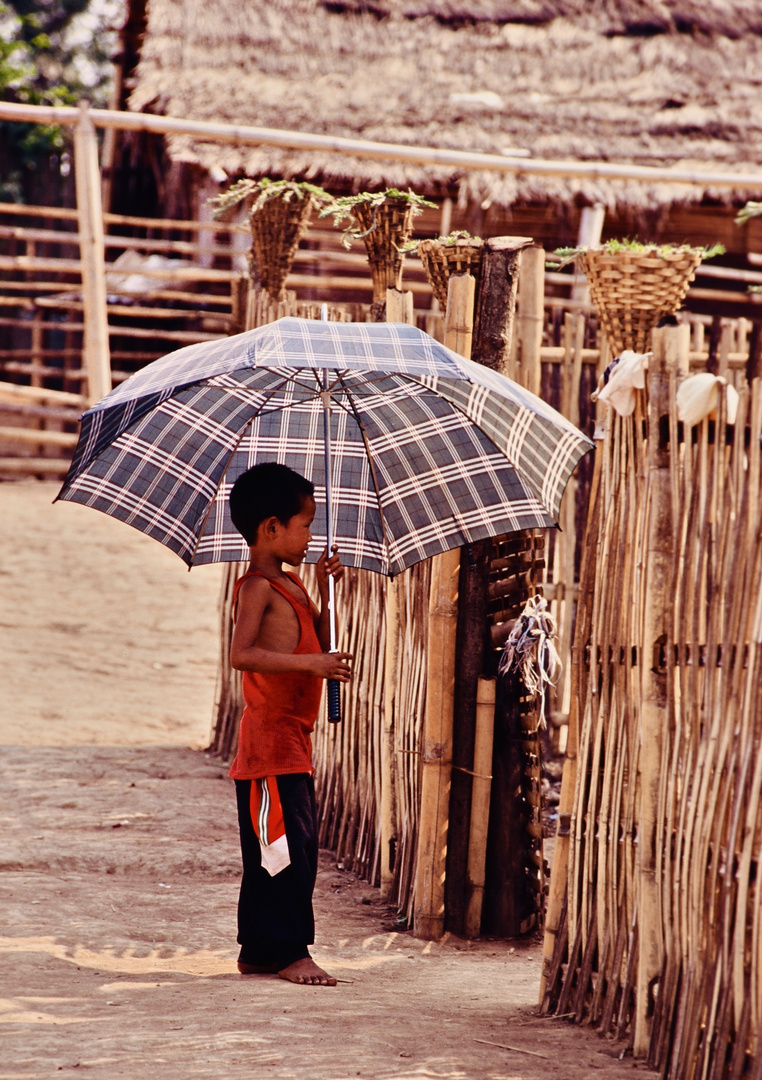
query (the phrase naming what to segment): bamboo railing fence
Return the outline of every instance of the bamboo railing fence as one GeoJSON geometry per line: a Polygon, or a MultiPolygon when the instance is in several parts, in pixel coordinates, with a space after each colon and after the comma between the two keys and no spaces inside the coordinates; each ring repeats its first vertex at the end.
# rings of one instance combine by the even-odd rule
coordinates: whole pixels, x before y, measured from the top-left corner
{"type": "Polygon", "coordinates": [[[623,1040],[669,1080],[762,1076],[762,906],[757,875],[762,849],[762,558],[761,379],[741,383],[736,424],[728,425],[723,397],[718,414],[684,430],[677,414],[676,391],[691,363],[687,328],[657,330],[648,385],[630,418],[607,413],[604,437],[596,455],[578,603],[568,757],[563,779],[559,831],[548,912],[543,975],[543,1011],[566,1015],[623,1040]]]}

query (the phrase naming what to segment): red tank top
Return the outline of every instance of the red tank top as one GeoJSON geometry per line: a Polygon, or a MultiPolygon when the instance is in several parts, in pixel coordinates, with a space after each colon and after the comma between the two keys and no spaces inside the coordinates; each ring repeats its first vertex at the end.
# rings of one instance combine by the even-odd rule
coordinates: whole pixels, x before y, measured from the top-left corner
{"type": "MultiPolygon", "coordinates": [[[[311,735],[319,710],[324,680],[316,676],[301,672],[271,673],[244,672],[242,678],[244,710],[241,720],[237,753],[229,772],[231,778],[245,780],[294,773],[313,773],[311,735]]],[[[251,576],[265,577],[271,587],[291,604],[299,621],[300,637],[293,655],[322,652],[315,628],[309,595],[298,577],[292,574],[287,575],[303,590],[308,606],[298,600],[281,585],[258,572],[250,572],[239,578],[234,587],[233,608],[235,613],[240,586],[251,576]]]]}

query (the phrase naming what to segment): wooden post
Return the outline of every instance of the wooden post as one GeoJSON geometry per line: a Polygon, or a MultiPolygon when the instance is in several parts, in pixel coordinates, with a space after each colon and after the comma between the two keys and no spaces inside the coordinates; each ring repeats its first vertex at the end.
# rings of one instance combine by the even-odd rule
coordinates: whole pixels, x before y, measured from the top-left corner
{"type": "MultiPolygon", "coordinates": [[[[600,244],[605,216],[605,206],[596,203],[593,207],[586,207],[582,208],[576,247],[595,247],[600,244]]],[[[575,268],[574,280],[571,293],[571,300],[586,304],[590,304],[590,293],[586,275],[575,268]]]]}
{"type": "Polygon", "coordinates": [[[638,645],[641,675],[638,838],[636,872],[639,934],[633,1053],[638,1057],[645,1056],[649,1049],[651,1020],[647,1017],[650,989],[662,969],[663,943],[660,880],[661,869],[656,856],[663,741],[667,717],[666,669],[660,666],[659,653],[661,643],[666,647],[669,622],[673,536],[672,527],[672,495],[668,444],[661,418],[669,415],[670,372],[688,368],[690,328],[683,326],[658,328],[653,333],[653,358],[649,367],[648,489],[649,495],[647,544],[644,560],[645,591],[642,638],[638,645]]]}
{"type": "Polygon", "coordinates": [[[31,363],[30,384],[35,387],[43,387],[43,378],[40,369],[44,362],[42,351],[43,341],[43,314],[41,309],[35,308],[31,329],[31,348],[30,357],[31,363]]]}
{"type": "MultiPolygon", "coordinates": [[[[397,797],[396,694],[399,664],[400,618],[399,579],[391,579],[386,583],[385,602],[385,622],[386,630],[385,645],[383,730],[381,743],[380,841],[380,898],[388,901],[391,896],[394,876],[396,852],[398,844],[397,797]]],[[[414,324],[413,293],[388,287],[386,297],[386,320],[392,322],[414,324]]]]}
{"type": "Polygon", "coordinates": [[[443,200],[440,213],[440,236],[446,237],[451,233],[452,219],[453,203],[452,199],[448,197],[443,200]]]}
{"type": "Polygon", "coordinates": [[[386,311],[385,322],[404,323],[411,325],[415,324],[414,311],[414,300],[412,291],[401,291],[394,288],[388,288],[386,296],[386,311]]]}
{"type": "Polygon", "coordinates": [[[519,380],[523,386],[539,396],[541,384],[541,349],[544,319],[544,289],[545,253],[542,247],[532,246],[522,250],[518,288],[518,332],[519,354],[519,380]]]}
{"type": "Polygon", "coordinates": [[[475,324],[475,360],[508,376],[509,370],[509,359],[518,280],[518,272],[523,250],[529,248],[532,243],[531,238],[524,237],[504,236],[487,240],[484,244],[478,302],[475,324]]]}
{"type": "Polygon", "coordinates": [[[458,611],[456,633],[456,665],[454,695],[454,722],[452,756],[454,769],[451,784],[445,899],[446,911],[446,929],[460,935],[465,933],[469,847],[469,822],[471,814],[472,780],[477,712],[477,689],[480,676],[484,675],[489,646],[488,587],[491,539],[465,545],[461,550],[458,590],[458,611]]]}
{"type": "Polygon", "coordinates": [[[96,130],[89,115],[89,104],[80,103],[80,116],[74,131],[75,175],[82,274],[84,336],[83,365],[87,372],[87,396],[90,402],[96,402],[111,390],[109,338],[106,303],[105,258],[101,189],[96,130]]]}
{"type": "MultiPolygon", "coordinates": [[[[466,933],[468,867],[472,785],[470,773],[474,768],[478,678],[488,673],[489,631],[487,619],[489,563],[491,551],[491,539],[466,545],[462,550],[459,580],[454,714],[457,719],[453,733],[453,771],[451,785],[445,896],[446,929],[458,934],[466,933]]],[[[474,329],[473,360],[506,374],[515,304],[519,261],[522,249],[531,244],[531,239],[522,237],[497,237],[484,243],[474,329]]]]}
{"type": "Polygon", "coordinates": [[[474,325],[475,279],[468,273],[450,275],[448,286],[448,300],[445,321],[445,345],[469,360],[471,356],[474,325]]]}
{"type": "Polygon", "coordinates": [[[467,882],[467,906],[465,922],[466,937],[473,938],[480,934],[485,878],[487,838],[489,820],[496,684],[494,679],[479,678],[476,702],[476,726],[473,763],[473,778],[469,838],[467,882]]]}
{"type": "MultiPolygon", "coordinates": [[[[444,896],[452,754],[458,580],[460,565],[460,550],[454,549],[432,559],[428,622],[427,684],[422,753],[421,807],[415,881],[414,930],[418,937],[428,940],[440,938],[444,928],[444,896]]],[[[470,274],[452,275],[449,281],[445,345],[470,358],[473,327],[475,280],[470,274]]]]}

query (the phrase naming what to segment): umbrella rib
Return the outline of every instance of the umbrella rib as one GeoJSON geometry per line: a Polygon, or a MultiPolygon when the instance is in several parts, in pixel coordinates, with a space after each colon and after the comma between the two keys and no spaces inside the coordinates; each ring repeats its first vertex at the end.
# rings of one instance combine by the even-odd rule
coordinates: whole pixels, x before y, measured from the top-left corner
{"type": "Polygon", "coordinates": [[[347,398],[351,412],[354,417],[360,431],[364,444],[369,465],[370,473],[376,496],[383,536],[387,551],[387,557],[391,569],[390,546],[387,537],[388,531],[381,501],[379,486],[367,436],[362,420],[358,411],[351,391],[340,373],[337,381],[341,384],[347,398]]]}

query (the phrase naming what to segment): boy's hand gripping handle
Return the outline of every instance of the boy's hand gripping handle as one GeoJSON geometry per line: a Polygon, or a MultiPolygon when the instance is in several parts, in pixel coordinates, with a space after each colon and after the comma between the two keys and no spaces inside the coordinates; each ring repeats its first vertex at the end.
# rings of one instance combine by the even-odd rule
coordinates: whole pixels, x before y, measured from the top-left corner
{"type": "Polygon", "coordinates": [[[327,681],[327,718],[329,723],[339,723],[341,719],[340,688],[340,684],[337,680],[331,679],[327,681]]]}
{"type": "MultiPolygon", "coordinates": [[[[329,679],[327,683],[327,718],[330,723],[341,723],[340,685],[339,680],[329,679]]],[[[330,652],[337,652],[336,624],[335,619],[335,585],[333,577],[329,577],[328,584],[329,600],[330,652]]]]}

